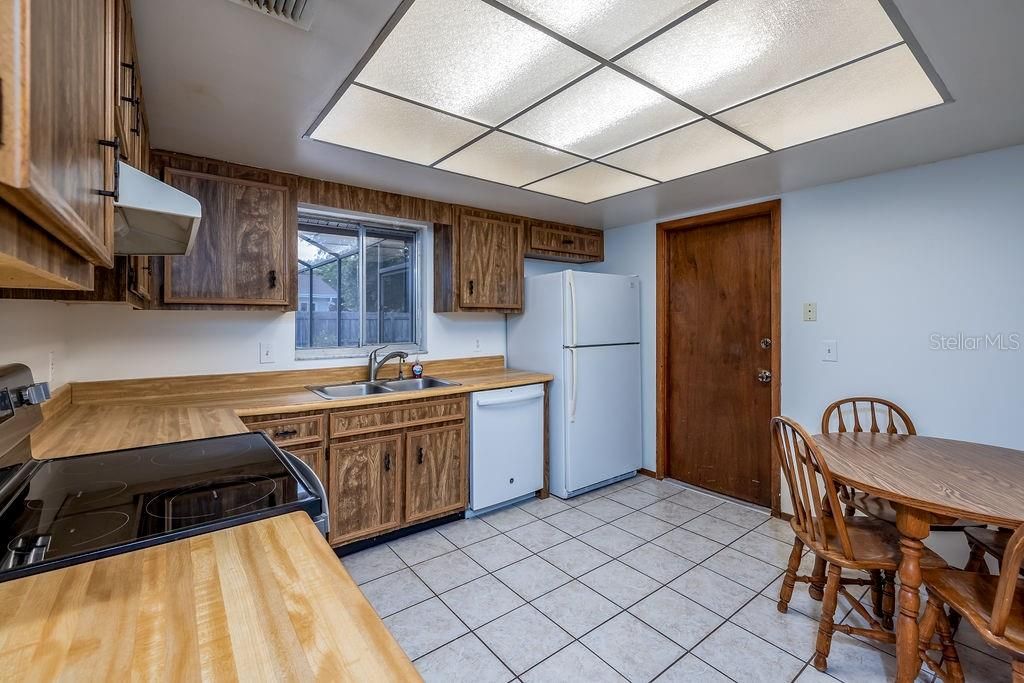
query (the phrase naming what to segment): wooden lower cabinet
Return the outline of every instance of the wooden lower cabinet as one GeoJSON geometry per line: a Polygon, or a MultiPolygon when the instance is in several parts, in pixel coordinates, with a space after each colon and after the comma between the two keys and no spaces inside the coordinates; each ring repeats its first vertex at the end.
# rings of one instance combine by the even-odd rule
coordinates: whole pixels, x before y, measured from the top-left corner
{"type": "Polygon", "coordinates": [[[386,532],[401,525],[400,471],[402,464],[402,434],[363,439],[330,446],[328,468],[328,493],[330,513],[330,544],[335,545],[386,532]]]}
{"type": "Polygon", "coordinates": [[[406,432],[405,503],[405,522],[410,523],[435,517],[448,512],[454,512],[464,509],[467,503],[468,486],[465,429],[462,424],[406,432]]]}

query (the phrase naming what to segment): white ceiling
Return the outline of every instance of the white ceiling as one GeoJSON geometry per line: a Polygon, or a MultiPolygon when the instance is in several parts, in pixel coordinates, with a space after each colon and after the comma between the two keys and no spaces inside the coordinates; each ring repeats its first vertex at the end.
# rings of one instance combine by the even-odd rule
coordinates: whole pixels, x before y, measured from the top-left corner
{"type": "Polygon", "coordinates": [[[224,0],[134,0],[133,6],[145,98],[153,146],[348,183],[597,227],[614,227],[744,200],[1024,142],[1024,92],[1019,75],[1024,72],[1024,42],[1019,39],[1019,27],[1024,25],[1024,3],[1014,0],[899,0],[895,3],[955,101],[949,104],[741,162],[715,170],[585,205],[301,138],[384,25],[400,0],[322,0],[313,28],[307,33],[224,0]]]}

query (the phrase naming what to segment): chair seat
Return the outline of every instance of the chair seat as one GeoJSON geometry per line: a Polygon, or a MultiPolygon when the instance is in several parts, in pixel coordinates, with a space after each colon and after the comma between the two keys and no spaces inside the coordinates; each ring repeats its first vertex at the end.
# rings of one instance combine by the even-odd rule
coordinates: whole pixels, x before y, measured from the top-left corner
{"type": "MultiPolygon", "coordinates": [[[[890,501],[861,491],[855,491],[852,496],[844,489],[840,495],[840,501],[845,505],[849,505],[871,517],[892,524],[896,524],[896,510],[890,501]]],[[[964,520],[957,520],[951,524],[938,524],[931,527],[931,531],[962,531],[967,528],[983,527],[984,525],[964,520]]]]}
{"type": "Polygon", "coordinates": [[[989,554],[1001,561],[1005,552],[1007,544],[1011,538],[1012,532],[1001,530],[995,530],[982,527],[983,528],[972,528],[965,530],[969,540],[979,545],[989,554]]]}
{"type": "MultiPolygon", "coordinates": [[[[858,518],[845,518],[845,523],[855,560],[850,560],[845,557],[835,522],[829,519],[824,520],[827,534],[827,545],[817,540],[811,540],[808,534],[801,530],[791,521],[795,534],[816,554],[830,563],[853,569],[862,569],[897,570],[901,558],[900,539],[899,533],[893,525],[878,519],[858,518]]],[[[948,565],[936,554],[927,548],[922,549],[921,568],[944,568],[948,565]]]]}
{"type": "Polygon", "coordinates": [[[1018,580],[1006,630],[1004,636],[996,636],[989,630],[996,591],[1000,577],[949,569],[924,571],[922,575],[928,590],[968,620],[986,642],[993,646],[1007,651],[1016,658],[1024,658],[1024,579],[1018,580]]]}

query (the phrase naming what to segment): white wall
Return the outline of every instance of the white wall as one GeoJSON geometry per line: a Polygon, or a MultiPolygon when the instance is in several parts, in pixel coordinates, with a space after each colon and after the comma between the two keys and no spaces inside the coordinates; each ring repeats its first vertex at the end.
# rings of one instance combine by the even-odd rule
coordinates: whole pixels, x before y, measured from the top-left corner
{"type": "MultiPolygon", "coordinates": [[[[825,404],[841,396],[868,392],[890,397],[906,407],[923,433],[1024,448],[1024,434],[1017,427],[1022,409],[1019,387],[1024,386],[1024,350],[933,351],[929,347],[931,334],[1020,334],[1024,344],[1024,225],[1020,202],[1024,187],[1024,146],[1020,146],[800,191],[783,195],[782,382],[783,411],[815,431],[825,404]],[[820,362],[820,344],[825,338],[838,340],[838,363],[820,362]],[[818,322],[802,323],[801,303],[818,303],[818,322]]],[[[655,469],[655,286],[655,222],[606,231],[606,261],[594,269],[642,276],[644,467],[655,469]]]]}
{"type": "Polygon", "coordinates": [[[68,374],[71,370],[67,351],[68,339],[65,313],[68,306],[51,302],[1,300],[0,305],[0,364],[19,362],[28,365],[36,381],[50,381],[52,388],[56,388],[68,381],[68,374]],[[53,371],[51,375],[51,357],[53,371]]]}
{"type": "MultiPolygon", "coordinates": [[[[124,304],[59,304],[50,302],[0,300],[0,344],[0,363],[19,361],[28,362],[36,378],[47,378],[48,351],[55,350],[57,372],[52,387],[72,381],[315,368],[365,364],[365,358],[309,360],[294,360],[294,313],[239,311],[133,311],[124,304]],[[271,342],[276,363],[259,364],[259,343],[271,342]]],[[[428,353],[420,355],[423,360],[505,354],[505,326],[502,314],[433,314],[433,278],[431,249],[424,248],[422,280],[426,315],[425,341],[428,353]]],[[[429,232],[423,237],[426,245],[433,244],[429,232]]]]}

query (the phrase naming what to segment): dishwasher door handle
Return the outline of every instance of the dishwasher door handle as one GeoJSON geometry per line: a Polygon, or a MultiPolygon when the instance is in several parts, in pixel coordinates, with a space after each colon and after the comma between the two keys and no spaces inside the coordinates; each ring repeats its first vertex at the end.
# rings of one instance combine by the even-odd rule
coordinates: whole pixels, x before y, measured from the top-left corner
{"type": "Polygon", "coordinates": [[[482,407],[498,406],[515,404],[543,398],[544,394],[543,390],[538,392],[505,398],[487,399],[480,399],[476,401],[476,405],[482,407]]]}

